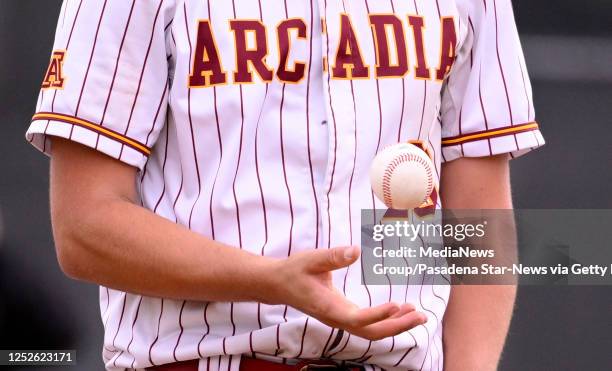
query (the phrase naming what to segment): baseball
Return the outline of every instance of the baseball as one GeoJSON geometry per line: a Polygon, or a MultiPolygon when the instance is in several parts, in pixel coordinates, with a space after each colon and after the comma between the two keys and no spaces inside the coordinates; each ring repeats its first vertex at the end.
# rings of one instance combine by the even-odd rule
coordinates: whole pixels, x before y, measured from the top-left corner
{"type": "Polygon", "coordinates": [[[372,188],[376,196],[389,208],[401,210],[413,209],[422,205],[433,190],[434,184],[433,172],[435,167],[425,152],[416,146],[408,143],[398,143],[387,147],[377,154],[372,163],[370,171],[370,176],[372,188]]]}

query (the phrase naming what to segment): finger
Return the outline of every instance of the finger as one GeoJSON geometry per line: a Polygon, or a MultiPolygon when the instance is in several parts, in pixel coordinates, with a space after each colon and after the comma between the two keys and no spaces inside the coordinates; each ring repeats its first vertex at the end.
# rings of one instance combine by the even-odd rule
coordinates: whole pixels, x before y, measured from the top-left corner
{"type": "Polygon", "coordinates": [[[354,332],[356,336],[364,337],[371,340],[377,340],[397,335],[423,324],[427,322],[427,318],[423,313],[412,311],[398,318],[390,318],[385,320],[365,327],[354,332]]]}
{"type": "Polygon", "coordinates": [[[326,272],[342,268],[348,266],[356,261],[360,254],[360,249],[356,246],[352,246],[348,247],[337,247],[329,249],[323,249],[314,251],[307,254],[306,256],[309,260],[307,264],[310,271],[318,273],[326,272]]]}
{"type": "Polygon", "coordinates": [[[393,303],[388,303],[371,308],[359,308],[354,304],[348,301],[345,297],[340,296],[335,302],[334,304],[329,306],[329,309],[325,315],[328,319],[339,325],[337,326],[348,329],[355,328],[361,328],[384,320],[391,317],[400,310],[400,305],[393,303]]]}
{"type": "Polygon", "coordinates": [[[390,317],[391,318],[398,318],[406,314],[415,310],[415,309],[414,305],[406,303],[400,306],[400,310],[390,317]]]}
{"type": "Polygon", "coordinates": [[[348,315],[345,315],[345,323],[351,328],[360,328],[382,321],[391,317],[400,311],[400,306],[395,303],[387,303],[376,307],[357,309],[348,315]]]}
{"type": "Polygon", "coordinates": [[[347,299],[341,292],[333,291],[331,295],[327,296],[327,304],[323,313],[321,313],[326,319],[337,324],[336,327],[347,328],[360,328],[389,318],[397,313],[401,309],[400,305],[393,303],[386,303],[375,307],[361,308],[347,299]]]}

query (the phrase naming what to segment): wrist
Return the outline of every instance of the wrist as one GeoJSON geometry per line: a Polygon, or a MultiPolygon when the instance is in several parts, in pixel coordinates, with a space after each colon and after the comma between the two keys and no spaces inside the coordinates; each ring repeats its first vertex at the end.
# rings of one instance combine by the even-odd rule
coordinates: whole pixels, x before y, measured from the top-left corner
{"type": "Polygon", "coordinates": [[[267,257],[258,257],[254,265],[253,276],[253,281],[255,284],[252,291],[253,296],[252,300],[261,303],[273,305],[274,304],[281,304],[283,295],[282,291],[284,279],[283,278],[283,263],[284,259],[280,259],[267,257]]]}

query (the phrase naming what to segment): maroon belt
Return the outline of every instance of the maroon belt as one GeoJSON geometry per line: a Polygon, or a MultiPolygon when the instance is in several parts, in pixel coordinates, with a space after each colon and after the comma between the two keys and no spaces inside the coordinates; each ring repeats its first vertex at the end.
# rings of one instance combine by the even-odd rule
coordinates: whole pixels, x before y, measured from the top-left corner
{"type": "MultiPolygon", "coordinates": [[[[241,357],[240,371],[330,371],[334,370],[343,371],[361,371],[365,370],[363,366],[357,365],[339,364],[329,360],[310,360],[302,361],[297,364],[293,365],[272,362],[260,359],[241,357]]],[[[198,366],[199,360],[191,360],[182,362],[167,364],[146,369],[148,371],[198,371],[198,366]]]]}

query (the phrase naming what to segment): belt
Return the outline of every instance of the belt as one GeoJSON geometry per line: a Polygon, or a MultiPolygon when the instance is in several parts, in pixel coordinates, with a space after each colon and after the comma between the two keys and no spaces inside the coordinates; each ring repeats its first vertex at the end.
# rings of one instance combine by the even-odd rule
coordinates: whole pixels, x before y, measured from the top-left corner
{"type": "MultiPolygon", "coordinates": [[[[355,364],[341,364],[328,360],[307,360],[299,362],[298,364],[292,365],[277,363],[261,359],[256,359],[242,356],[240,366],[240,371],[334,371],[365,371],[364,366],[355,364]]],[[[191,360],[187,361],[174,363],[157,366],[151,368],[147,368],[147,371],[198,371],[198,366],[199,360],[191,360]]]]}
{"type": "Polygon", "coordinates": [[[199,359],[184,361],[180,362],[172,363],[146,368],[146,371],[198,371],[199,359]]]}
{"type": "Polygon", "coordinates": [[[340,364],[330,360],[305,360],[293,365],[272,362],[264,360],[245,357],[242,357],[240,367],[240,371],[334,371],[365,371],[364,365],[352,364],[340,364]]]}

